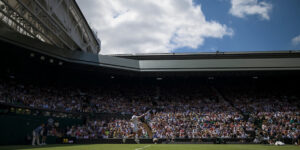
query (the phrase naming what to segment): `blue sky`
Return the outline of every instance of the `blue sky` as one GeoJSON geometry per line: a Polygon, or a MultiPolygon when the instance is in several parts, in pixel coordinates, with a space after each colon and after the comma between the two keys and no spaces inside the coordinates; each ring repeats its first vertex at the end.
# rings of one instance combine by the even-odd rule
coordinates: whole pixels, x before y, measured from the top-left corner
{"type": "Polygon", "coordinates": [[[147,0],[76,0],[92,28],[96,31],[102,42],[102,54],[146,53],[165,53],[174,52],[178,53],[193,52],[211,52],[220,51],[224,52],[233,51],[263,51],[286,50],[300,50],[300,0],[161,0],[159,1],[147,0]]]}
{"type": "Polygon", "coordinates": [[[300,50],[300,44],[296,45],[292,43],[292,39],[300,34],[300,0],[278,0],[266,1],[272,4],[272,9],[269,14],[270,16],[270,20],[263,20],[257,15],[249,15],[244,18],[239,18],[232,15],[228,12],[231,6],[229,0],[194,0],[194,4],[201,4],[203,12],[208,20],[215,20],[221,23],[225,24],[230,27],[234,30],[234,35],[231,37],[225,37],[221,39],[210,38],[206,39],[205,44],[201,46],[196,49],[186,48],[179,48],[173,52],[207,52],[219,50],[220,51],[262,51],[285,50],[300,50]]]}

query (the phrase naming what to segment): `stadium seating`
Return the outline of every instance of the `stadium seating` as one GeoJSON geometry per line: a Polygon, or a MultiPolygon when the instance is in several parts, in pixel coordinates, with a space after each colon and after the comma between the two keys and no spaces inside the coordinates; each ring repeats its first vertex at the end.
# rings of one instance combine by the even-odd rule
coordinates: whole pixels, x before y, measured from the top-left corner
{"type": "MultiPolygon", "coordinates": [[[[202,141],[206,139],[216,139],[212,142],[231,142],[227,139],[240,139],[246,141],[265,142],[269,143],[278,140],[296,140],[299,134],[299,125],[300,121],[299,106],[299,96],[292,92],[285,92],[286,90],[267,87],[260,89],[251,88],[240,85],[213,86],[208,84],[201,85],[180,83],[175,86],[171,84],[152,85],[144,87],[138,84],[135,85],[121,84],[106,86],[96,88],[87,88],[52,85],[42,85],[31,83],[25,83],[13,80],[1,80],[0,85],[0,92],[1,105],[11,106],[31,110],[37,110],[49,112],[59,112],[68,116],[78,116],[82,119],[86,118],[85,123],[75,124],[63,129],[61,135],[65,137],[81,140],[94,139],[119,139],[128,138],[132,131],[130,119],[129,119],[133,112],[143,113],[149,109],[154,112],[151,118],[150,125],[155,138],[164,139],[170,142],[182,139],[193,139],[193,141],[202,141]]],[[[143,132],[141,138],[148,139],[147,132],[142,128],[143,132]]]]}

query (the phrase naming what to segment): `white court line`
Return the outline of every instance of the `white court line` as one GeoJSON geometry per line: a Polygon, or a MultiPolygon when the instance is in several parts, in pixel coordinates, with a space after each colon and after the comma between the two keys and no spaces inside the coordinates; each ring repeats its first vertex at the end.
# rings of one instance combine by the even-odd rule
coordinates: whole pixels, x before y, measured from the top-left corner
{"type": "Polygon", "coordinates": [[[141,150],[151,146],[152,145],[147,145],[145,146],[140,148],[134,149],[137,150],[141,150]]]}

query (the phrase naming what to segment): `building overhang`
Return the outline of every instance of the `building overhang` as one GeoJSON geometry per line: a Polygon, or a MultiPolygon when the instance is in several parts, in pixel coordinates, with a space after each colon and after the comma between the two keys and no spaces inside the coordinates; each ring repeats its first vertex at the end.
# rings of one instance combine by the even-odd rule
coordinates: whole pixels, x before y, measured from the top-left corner
{"type": "Polygon", "coordinates": [[[78,51],[72,51],[56,47],[39,41],[20,34],[1,26],[0,31],[0,39],[1,41],[21,47],[30,53],[35,53],[46,57],[58,59],[68,63],[76,64],[80,64],[92,66],[138,72],[205,72],[215,72],[219,71],[223,72],[230,71],[277,71],[296,70],[300,70],[300,55],[299,51],[252,52],[219,53],[187,54],[159,54],[139,55],[129,56],[104,55],[100,55],[78,51]],[[147,59],[141,59],[141,57],[147,57],[147,59]]]}

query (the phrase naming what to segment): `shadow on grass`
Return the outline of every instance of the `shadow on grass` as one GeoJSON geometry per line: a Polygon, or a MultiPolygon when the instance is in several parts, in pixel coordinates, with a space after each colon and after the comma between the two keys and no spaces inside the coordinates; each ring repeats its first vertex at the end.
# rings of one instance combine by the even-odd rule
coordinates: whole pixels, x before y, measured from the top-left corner
{"type": "MultiPolygon", "coordinates": [[[[32,149],[32,150],[36,149],[51,148],[58,148],[69,147],[82,146],[83,144],[52,144],[54,145],[46,145],[40,146],[24,145],[16,145],[4,146],[0,146],[0,150],[28,150],[32,149]]],[[[83,145],[94,145],[92,144],[85,144],[83,145]]]]}

